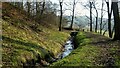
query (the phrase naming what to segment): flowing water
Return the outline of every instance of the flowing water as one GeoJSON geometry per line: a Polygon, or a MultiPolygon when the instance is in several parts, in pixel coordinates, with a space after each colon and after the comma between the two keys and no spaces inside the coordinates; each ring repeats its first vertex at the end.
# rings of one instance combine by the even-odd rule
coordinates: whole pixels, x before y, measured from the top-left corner
{"type": "Polygon", "coordinates": [[[74,48],[73,42],[71,38],[70,40],[69,40],[66,42],[64,50],[62,54],[61,58],[63,58],[70,54],[74,48]]]}
{"type": "Polygon", "coordinates": [[[58,55],[57,60],[61,59],[67,56],[73,51],[74,47],[74,41],[73,43],[75,36],[76,36],[78,32],[71,32],[70,36],[71,34],[71,36],[68,41],[65,42],[63,52],[58,55]]]}
{"type": "Polygon", "coordinates": [[[64,49],[62,53],[58,55],[59,59],[61,59],[67,56],[71,53],[74,48],[73,39],[73,37],[72,37],[67,41],[66,42],[64,45],[64,49]]]}

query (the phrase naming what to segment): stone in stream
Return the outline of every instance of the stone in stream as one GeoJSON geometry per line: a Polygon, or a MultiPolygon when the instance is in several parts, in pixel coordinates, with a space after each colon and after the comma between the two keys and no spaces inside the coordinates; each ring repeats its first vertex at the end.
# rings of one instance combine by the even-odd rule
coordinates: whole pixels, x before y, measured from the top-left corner
{"type": "Polygon", "coordinates": [[[69,40],[69,41],[66,42],[66,44],[71,44],[73,42],[69,40]]]}

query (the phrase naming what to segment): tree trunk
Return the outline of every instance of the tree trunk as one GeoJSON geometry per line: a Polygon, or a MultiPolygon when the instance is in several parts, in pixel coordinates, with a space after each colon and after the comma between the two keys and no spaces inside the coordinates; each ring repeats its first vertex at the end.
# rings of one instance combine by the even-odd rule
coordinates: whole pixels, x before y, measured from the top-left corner
{"type": "Polygon", "coordinates": [[[106,29],[103,33],[104,36],[107,31],[106,29]]]}
{"type": "Polygon", "coordinates": [[[60,18],[59,27],[59,31],[63,30],[62,29],[62,13],[63,15],[62,10],[62,2],[60,2],[60,15],[61,13],[60,18]]]}
{"type": "Polygon", "coordinates": [[[74,16],[75,6],[75,0],[74,0],[73,7],[73,12],[72,10],[73,14],[72,12],[72,18],[70,28],[71,30],[73,25],[74,20],[74,16]]]}
{"type": "Polygon", "coordinates": [[[38,10],[39,6],[37,1],[36,4],[36,15],[38,15],[39,11],[38,10]]]}
{"type": "Polygon", "coordinates": [[[98,12],[96,7],[95,4],[93,4],[94,8],[96,11],[96,20],[95,31],[97,34],[97,30],[98,22],[98,12]]]}
{"type": "Polygon", "coordinates": [[[118,2],[112,2],[113,6],[112,6],[114,18],[114,23],[115,31],[114,40],[120,40],[120,23],[119,14],[118,10],[119,12],[118,7],[118,2]]]}
{"type": "Polygon", "coordinates": [[[112,10],[111,8],[111,13],[109,7],[109,2],[106,2],[108,11],[108,27],[109,37],[112,38],[112,34],[111,27],[111,16],[112,10]]]}
{"type": "Polygon", "coordinates": [[[30,2],[27,2],[27,8],[28,16],[30,16],[30,11],[31,5],[30,7],[30,2]]]}
{"type": "Polygon", "coordinates": [[[115,26],[113,26],[112,32],[112,36],[113,35],[115,28],[115,26]]]}
{"type": "Polygon", "coordinates": [[[90,2],[90,32],[92,32],[92,2],[90,2]]]}
{"type": "Polygon", "coordinates": [[[98,13],[96,17],[96,22],[95,31],[97,34],[97,30],[98,22],[98,13]]]}
{"type": "Polygon", "coordinates": [[[45,3],[45,2],[43,2],[41,13],[41,17],[44,11],[45,3]]]}
{"type": "Polygon", "coordinates": [[[104,5],[103,0],[102,0],[102,4],[101,13],[101,18],[100,29],[100,34],[102,34],[102,25],[103,13],[103,7],[104,5]]]}

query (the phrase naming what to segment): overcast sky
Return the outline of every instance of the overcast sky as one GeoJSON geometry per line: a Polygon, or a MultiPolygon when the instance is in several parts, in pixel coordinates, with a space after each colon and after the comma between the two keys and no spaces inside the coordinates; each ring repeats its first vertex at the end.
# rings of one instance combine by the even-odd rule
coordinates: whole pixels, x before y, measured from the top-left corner
{"type": "MultiPolygon", "coordinates": [[[[89,8],[87,9],[81,5],[89,2],[87,1],[89,0],[75,0],[79,2],[76,4],[75,12],[75,16],[81,16],[85,15],[89,16],[90,15],[89,12],[90,14],[89,8]]],[[[101,17],[101,9],[100,11],[101,7],[102,0],[95,0],[98,4],[97,3],[96,7],[98,10],[98,16],[101,17]]],[[[106,3],[104,1],[104,10],[106,10],[106,11],[103,12],[104,14],[103,18],[107,18],[107,12],[106,14],[107,9],[106,3]]],[[[64,15],[71,15],[72,12],[68,10],[64,12],[64,15]]],[[[64,4],[63,9],[70,9],[70,7],[65,5],[66,4],[64,4]]],[[[73,0],[64,0],[64,3],[68,3],[69,2],[73,2],[73,0]]],[[[49,0],[52,1],[54,3],[58,3],[59,5],[59,0],[49,0]]],[[[94,9],[92,9],[93,13],[93,18],[96,14],[96,13],[94,9]]]]}
{"type": "MultiPolygon", "coordinates": [[[[76,0],[78,3],[76,4],[76,8],[75,8],[75,16],[83,16],[83,15],[86,15],[89,16],[90,14],[89,8],[87,9],[85,7],[84,8],[82,4],[85,4],[88,3],[89,4],[88,2],[89,0],[76,0]]],[[[101,10],[100,9],[101,9],[101,3],[102,3],[102,0],[95,0],[99,4],[96,5],[97,10],[98,9],[98,16],[101,17],[101,10]]],[[[103,18],[107,18],[107,13],[106,13],[107,9],[106,8],[107,8],[106,3],[104,2],[104,10],[106,10],[106,11],[104,11],[104,15],[103,18]]],[[[65,4],[63,4],[63,11],[64,9],[71,9],[72,10],[72,6],[67,6],[65,4]]],[[[64,12],[64,15],[71,15],[72,13],[70,10],[67,10],[64,12]]],[[[4,1],[16,1],[16,2],[24,1],[24,0],[0,0],[4,2],[4,1]]],[[[64,3],[69,3],[69,2],[73,2],[74,0],[63,0],[64,3]]],[[[50,0],[51,2],[59,4],[59,0],[50,0]]],[[[93,12],[93,17],[95,17],[96,13],[94,9],[92,9],[92,12],[93,12]]],[[[36,1],[47,1],[47,0],[36,0],[36,1]]],[[[33,0],[28,0],[30,1],[33,2],[33,0]]],[[[119,5],[119,8],[120,8],[120,5],[119,5]]],[[[116,1],[116,0],[113,1],[116,1]]],[[[35,0],[34,0],[35,1],[35,0]]],[[[49,1],[49,0],[48,0],[49,1]]],[[[120,0],[119,1],[120,1],[120,0]]],[[[59,9],[59,8],[58,8],[59,9]]],[[[58,14],[59,14],[59,13],[58,14]]]]}

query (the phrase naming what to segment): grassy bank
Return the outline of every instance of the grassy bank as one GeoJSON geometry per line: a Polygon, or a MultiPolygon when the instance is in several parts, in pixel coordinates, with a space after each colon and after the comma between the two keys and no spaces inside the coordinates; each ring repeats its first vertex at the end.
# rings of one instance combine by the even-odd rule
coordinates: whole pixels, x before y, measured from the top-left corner
{"type": "Polygon", "coordinates": [[[37,62],[38,63],[42,63],[40,64],[46,65],[47,63],[52,61],[52,57],[54,57],[61,51],[62,45],[67,39],[69,36],[69,34],[64,32],[59,32],[56,28],[46,27],[45,26],[38,23],[33,20],[34,19],[29,18],[26,16],[24,11],[19,9],[12,5],[8,3],[2,3],[2,36],[3,41],[2,48],[2,56],[3,66],[16,66],[26,64],[26,63],[31,65],[37,62]],[[37,23],[37,27],[36,25],[37,23]]]}
{"type": "Polygon", "coordinates": [[[97,55],[98,57],[99,52],[100,54],[100,49],[96,46],[92,46],[89,44],[91,41],[91,39],[87,38],[85,34],[81,32],[77,34],[79,35],[76,36],[76,42],[78,46],[78,48],[73,51],[70,55],[55,63],[53,63],[53,66],[89,66],[94,65],[95,61],[96,60],[94,60],[97,55]]]}
{"type": "Polygon", "coordinates": [[[106,37],[101,35],[95,34],[88,32],[79,32],[77,36],[76,37],[76,45],[78,45],[78,47],[74,50],[73,50],[71,54],[61,60],[59,60],[59,61],[52,64],[51,66],[118,66],[119,68],[120,64],[119,66],[120,60],[120,58],[118,58],[120,54],[119,51],[120,45],[119,47],[120,41],[113,41],[106,37]]]}

